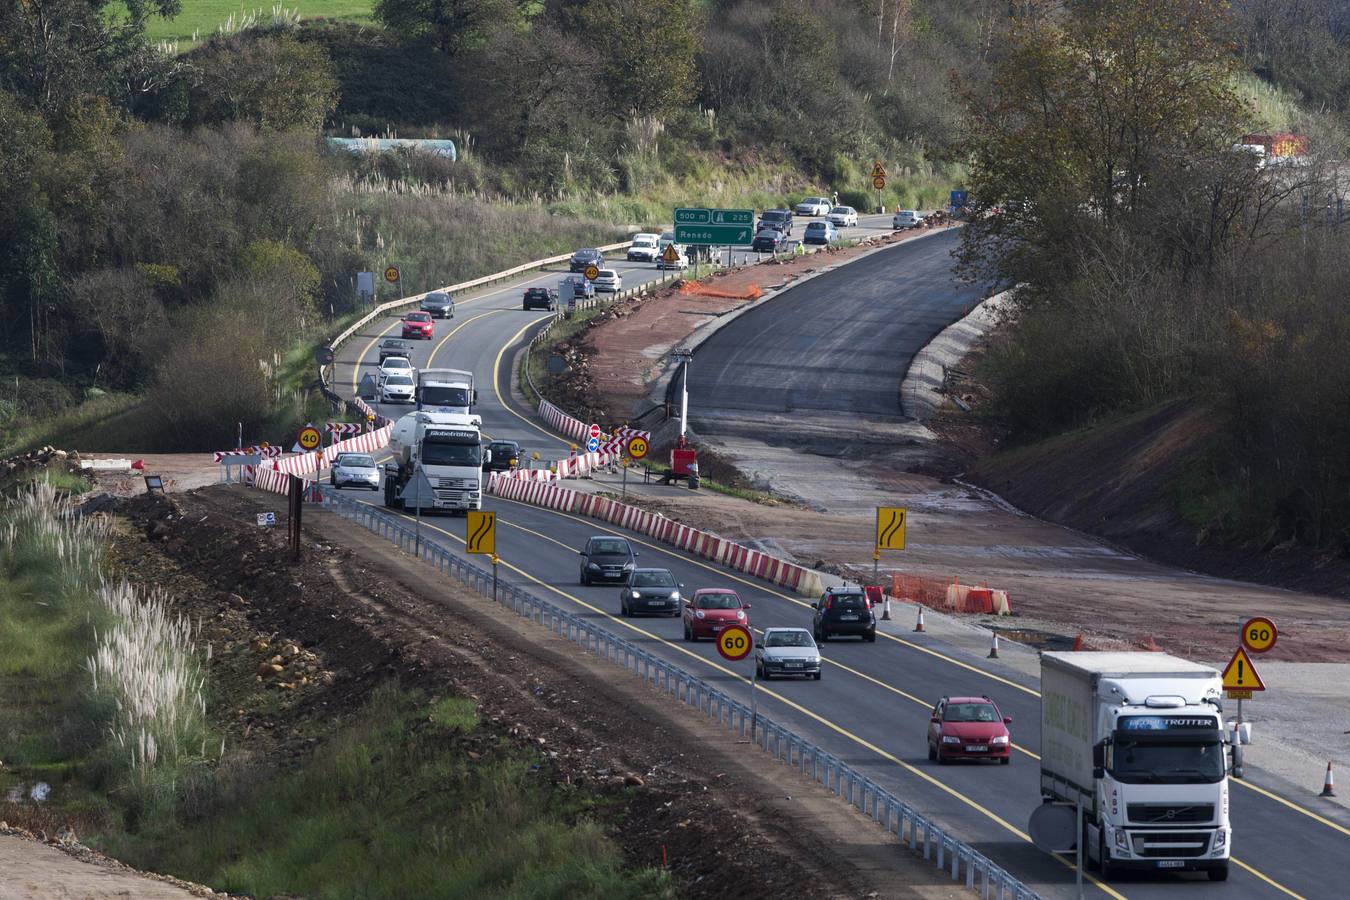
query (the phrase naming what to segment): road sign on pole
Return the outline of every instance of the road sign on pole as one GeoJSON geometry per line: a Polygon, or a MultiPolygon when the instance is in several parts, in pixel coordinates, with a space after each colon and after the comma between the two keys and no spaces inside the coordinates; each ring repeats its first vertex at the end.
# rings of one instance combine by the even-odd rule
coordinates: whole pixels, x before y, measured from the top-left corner
{"type": "Polygon", "coordinates": [[[600,444],[599,437],[592,437],[588,439],[586,446],[589,452],[594,452],[598,451],[600,444]]]}
{"type": "Polygon", "coordinates": [[[1272,649],[1278,639],[1278,633],[1275,625],[1272,620],[1263,616],[1250,618],[1242,627],[1241,634],[1241,642],[1246,649],[1255,653],[1262,653],[1272,649]]]}
{"type": "Polygon", "coordinates": [[[753,638],[749,629],[742,625],[734,624],[726,627],[716,636],[716,643],[719,654],[729,661],[735,662],[743,659],[753,651],[753,638]]]}
{"type": "Polygon", "coordinates": [[[312,424],[308,424],[298,432],[297,443],[306,451],[312,451],[320,446],[322,439],[320,432],[312,424]]]}
{"type": "Polygon", "coordinates": [[[647,439],[641,436],[632,436],[627,443],[626,449],[629,456],[636,460],[644,459],[649,450],[647,439]]]}
{"type": "Polygon", "coordinates": [[[886,184],[886,178],[883,176],[873,176],[872,182],[875,189],[879,191],[885,188],[886,184]]]}
{"type": "Polygon", "coordinates": [[[1239,647],[1223,671],[1222,679],[1224,691],[1265,691],[1265,685],[1251,661],[1244,648],[1239,647]]]}
{"type": "Polygon", "coordinates": [[[873,178],[885,178],[887,174],[886,170],[879,161],[874,161],[874,166],[871,173],[873,178]]]}
{"type": "Polygon", "coordinates": [[[950,204],[953,210],[964,208],[968,203],[968,191],[964,190],[952,190],[950,193],[950,204]]]}
{"type": "Polygon", "coordinates": [[[593,423],[589,425],[588,432],[588,436],[591,438],[598,439],[602,433],[601,427],[597,424],[593,423]]]}
{"type": "Polygon", "coordinates": [[[398,267],[390,265],[384,269],[384,277],[387,282],[392,283],[398,283],[400,280],[400,271],[398,267]]]}
{"type": "Polygon", "coordinates": [[[878,507],[876,518],[876,541],[875,545],[876,549],[899,550],[905,550],[907,509],[899,507],[878,507]]]}
{"type": "Polygon", "coordinates": [[[683,244],[706,245],[750,245],[754,230],[754,209],[676,208],[674,217],[676,242],[683,244]]]}
{"type": "Polygon", "coordinates": [[[598,277],[600,269],[596,265],[590,264],[585,267],[583,274],[588,281],[595,281],[598,277]]]}
{"type": "Polygon", "coordinates": [[[495,512],[480,510],[467,510],[466,547],[467,552],[475,554],[495,555],[495,512]]]}

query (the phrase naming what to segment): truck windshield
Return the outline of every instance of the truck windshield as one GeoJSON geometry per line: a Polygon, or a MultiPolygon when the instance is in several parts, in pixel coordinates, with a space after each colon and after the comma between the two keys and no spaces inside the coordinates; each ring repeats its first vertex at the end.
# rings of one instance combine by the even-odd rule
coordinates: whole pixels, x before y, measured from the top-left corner
{"type": "Polygon", "coordinates": [[[481,466],[481,449],[479,444],[457,443],[428,440],[423,442],[422,453],[422,464],[429,466],[481,466]]]}
{"type": "Polygon", "coordinates": [[[1119,780],[1126,783],[1217,783],[1225,777],[1226,771],[1222,744],[1218,741],[1198,743],[1170,743],[1151,740],[1138,742],[1123,738],[1113,747],[1111,773],[1119,780]]]}
{"type": "Polygon", "coordinates": [[[468,390],[462,387],[426,385],[421,388],[421,402],[426,405],[435,406],[468,407],[470,399],[468,390]]]}

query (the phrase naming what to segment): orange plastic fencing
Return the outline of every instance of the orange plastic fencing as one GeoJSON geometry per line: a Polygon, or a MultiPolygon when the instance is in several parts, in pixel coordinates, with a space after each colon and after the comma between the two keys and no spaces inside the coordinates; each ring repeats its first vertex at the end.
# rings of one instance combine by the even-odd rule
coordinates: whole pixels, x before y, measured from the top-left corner
{"type": "Polygon", "coordinates": [[[682,294],[696,295],[729,299],[737,299],[754,300],[762,297],[762,291],[757,284],[753,284],[740,291],[727,291],[714,288],[696,281],[686,281],[681,284],[679,289],[682,294]]]}
{"type": "Polygon", "coordinates": [[[957,579],[946,580],[932,577],[892,573],[891,597],[920,603],[931,608],[953,613],[1011,615],[1011,601],[1005,591],[991,589],[986,586],[961,585],[957,579]]]}

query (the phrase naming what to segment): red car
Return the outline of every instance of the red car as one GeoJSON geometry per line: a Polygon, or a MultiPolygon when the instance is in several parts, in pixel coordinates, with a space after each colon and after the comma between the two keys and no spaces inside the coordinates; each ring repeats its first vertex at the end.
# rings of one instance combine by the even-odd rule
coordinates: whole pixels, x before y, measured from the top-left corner
{"type": "Polygon", "coordinates": [[[434,326],[432,316],[425,312],[418,311],[409,313],[402,318],[402,338],[419,338],[432,339],[434,331],[434,326]]]}
{"type": "Polygon", "coordinates": [[[995,703],[987,697],[944,697],[933,709],[928,729],[928,758],[943,764],[953,759],[998,759],[1001,764],[1009,764],[1011,757],[1011,738],[1007,726],[1013,722],[1011,717],[1002,715],[995,703]]]}
{"type": "Polygon", "coordinates": [[[701,638],[713,638],[727,625],[738,624],[750,627],[746,611],[751,608],[734,591],[727,589],[701,589],[685,602],[683,613],[685,641],[695,641],[701,638]]]}

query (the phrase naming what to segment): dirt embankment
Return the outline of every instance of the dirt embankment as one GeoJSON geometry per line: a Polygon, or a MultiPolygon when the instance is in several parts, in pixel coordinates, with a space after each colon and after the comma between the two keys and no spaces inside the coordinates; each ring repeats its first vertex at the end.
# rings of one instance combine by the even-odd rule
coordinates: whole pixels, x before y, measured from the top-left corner
{"type": "Polygon", "coordinates": [[[213,683],[220,691],[228,742],[288,765],[312,751],[322,725],[360,708],[378,684],[386,680],[474,699],[488,731],[477,738],[480,753],[500,742],[539,753],[547,779],[593,793],[598,810],[633,867],[661,865],[664,858],[687,896],[810,897],[952,895],[939,877],[853,813],[780,766],[765,765],[727,733],[596,659],[469,592],[355,525],[315,512],[307,523],[302,562],[290,560],[282,535],[255,527],[255,512],[271,508],[283,517],[283,499],[224,486],[185,494],[138,497],[123,504],[126,526],[119,529],[115,550],[118,570],[136,582],[163,587],[181,602],[181,610],[202,622],[202,639],[211,642],[213,683]]]}

